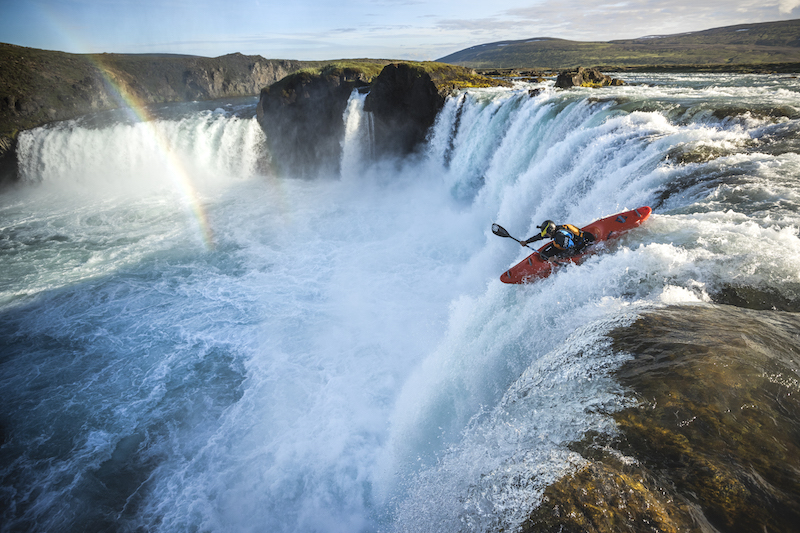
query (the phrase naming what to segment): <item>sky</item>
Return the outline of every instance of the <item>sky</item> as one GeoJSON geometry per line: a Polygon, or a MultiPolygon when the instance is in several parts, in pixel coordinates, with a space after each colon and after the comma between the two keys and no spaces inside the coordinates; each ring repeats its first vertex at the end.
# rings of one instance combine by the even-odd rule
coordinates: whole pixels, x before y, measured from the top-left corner
{"type": "Polygon", "coordinates": [[[602,41],[703,30],[723,26],[800,18],[800,0],[373,0],[60,0],[0,0],[0,42],[35,48],[76,53],[175,53],[213,57],[236,52],[273,59],[319,60],[351,58],[433,60],[475,45],[499,41],[547,37],[584,41],[602,41]]]}

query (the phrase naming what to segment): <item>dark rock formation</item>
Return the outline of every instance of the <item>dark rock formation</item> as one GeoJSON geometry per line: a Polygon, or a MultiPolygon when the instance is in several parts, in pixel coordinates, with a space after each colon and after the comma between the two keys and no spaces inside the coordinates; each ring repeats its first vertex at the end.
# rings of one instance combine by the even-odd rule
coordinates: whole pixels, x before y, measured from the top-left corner
{"type": "Polygon", "coordinates": [[[18,174],[18,163],[16,155],[16,138],[6,137],[0,136],[0,185],[14,181],[18,174]]]}
{"type": "Polygon", "coordinates": [[[376,152],[386,155],[405,155],[410,153],[424,140],[438,113],[443,107],[446,97],[459,89],[471,87],[510,86],[509,82],[481,76],[470,70],[460,67],[435,63],[395,63],[386,66],[373,83],[365,102],[365,110],[374,114],[376,152]]]}
{"type": "Polygon", "coordinates": [[[350,96],[355,88],[367,86],[370,80],[370,72],[362,68],[329,66],[319,70],[304,70],[293,74],[262,90],[257,110],[258,121],[266,134],[274,169],[279,174],[297,177],[315,177],[324,171],[338,173],[341,151],[340,143],[344,132],[343,114],[350,96]]]}
{"type": "Polygon", "coordinates": [[[416,145],[423,141],[428,130],[433,124],[437,114],[443,106],[447,95],[439,91],[429,75],[423,68],[407,63],[400,63],[387,66],[376,79],[365,102],[365,110],[373,113],[375,120],[375,139],[376,149],[379,153],[403,155],[410,153],[416,145]]]}
{"type": "Polygon", "coordinates": [[[566,89],[573,87],[595,87],[624,85],[623,81],[618,79],[614,79],[602,73],[596,68],[587,69],[583,67],[579,67],[576,71],[564,71],[559,74],[556,80],[555,87],[566,89]]]}
{"type": "Polygon", "coordinates": [[[297,72],[263,90],[258,108],[258,119],[267,136],[275,170],[282,174],[300,177],[314,177],[324,170],[330,174],[338,173],[344,125],[341,117],[353,88],[370,86],[364,109],[374,115],[375,152],[381,155],[407,155],[423,140],[444,104],[446,96],[461,88],[499,86],[510,86],[509,82],[480,76],[465,68],[433,63],[379,63],[350,64],[345,68],[335,64],[321,69],[297,72]]]}
{"type": "Polygon", "coordinates": [[[620,433],[617,437],[592,435],[571,447],[586,458],[589,465],[546,489],[543,501],[523,527],[523,532],[593,532],[682,531],[743,533],[796,531],[800,522],[800,402],[797,379],[800,372],[800,317],[793,313],[748,311],[725,306],[709,307],[680,307],[652,312],[630,327],[613,332],[614,347],[635,357],[618,371],[619,381],[639,398],[639,405],[614,414],[620,433]]]}

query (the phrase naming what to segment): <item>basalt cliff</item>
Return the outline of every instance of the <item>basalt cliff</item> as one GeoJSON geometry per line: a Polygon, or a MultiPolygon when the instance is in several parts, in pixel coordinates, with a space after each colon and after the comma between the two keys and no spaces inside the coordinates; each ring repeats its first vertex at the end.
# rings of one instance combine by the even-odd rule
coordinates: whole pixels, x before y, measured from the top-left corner
{"type": "Polygon", "coordinates": [[[0,43],[0,183],[16,175],[16,136],[18,132],[51,122],[73,118],[97,111],[116,108],[132,101],[140,105],[256,95],[262,88],[309,64],[290,60],[269,60],[259,56],[246,56],[238,53],[214,58],[161,54],[74,54],[34,49],[0,43]]]}
{"type": "Polygon", "coordinates": [[[303,177],[314,177],[325,171],[337,171],[341,154],[341,143],[344,127],[342,116],[353,89],[368,92],[363,108],[373,116],[375,152],[383,156],[403,156],[412,153],[423,140],[449,95],[460,89],[474,87],[510,86],[510,82],[482,76],[462,67],[430,62],[384,62],[328,65],[324,68],[297,72],[262,90],[257,113],[259,122],[265,132],[276,173],[303,177]]]}
{"type": "Polygon", "coordinates": [[[407,155],[423,139],[448,95],[461,88],[509,85],[506,81],[492,79],[465,68],[437,63],[411,63],[382,60],[351,60],[347,62],[302,62],[232,54],[215,58],[161,54],[77,54],[40,50],[0,43],[0,184],[17,178],[16,141],[19,131],[104,110],[135,104],[141,105],[255,95],[261,94],[258,109],[259,122],[267,135],[274,167],[279,173],[291,168],[293,176],[313,176],[323,168],[334,171],[338,168],[344,124],[341,117],[354,88],[370,91],[364,106],[374,115],[376,149],[383,154],[407,155]]]}

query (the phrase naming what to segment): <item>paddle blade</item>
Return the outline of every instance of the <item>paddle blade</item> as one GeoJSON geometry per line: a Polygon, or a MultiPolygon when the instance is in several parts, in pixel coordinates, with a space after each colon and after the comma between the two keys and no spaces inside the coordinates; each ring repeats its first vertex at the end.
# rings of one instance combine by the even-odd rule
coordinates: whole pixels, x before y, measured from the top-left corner
{"type": "Polygon", "coordinates": [[[496,224],[492,224],[492,232],[496,235],[503,237],[509,238],[511,237],[509,233],[501,226],[495,223],[496,224]]]}

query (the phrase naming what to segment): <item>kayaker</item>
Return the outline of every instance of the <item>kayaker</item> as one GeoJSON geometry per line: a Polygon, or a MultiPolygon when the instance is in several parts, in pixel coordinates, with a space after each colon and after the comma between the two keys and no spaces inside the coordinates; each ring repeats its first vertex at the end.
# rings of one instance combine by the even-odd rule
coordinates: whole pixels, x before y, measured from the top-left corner
{"type": "Polygon", "coordinates": [[[571,224],[557,225],[551,220],[546,220],[543,224],[537,227],[542,231],[528,239],[519,242],[523,246],[544,239],[554,239],[551,243],[539,253],[542,259],[548,260],[568,257],[579,253],[589,244],[595,241],[595,236],[588,232],[583,231],[571,224]]]}

